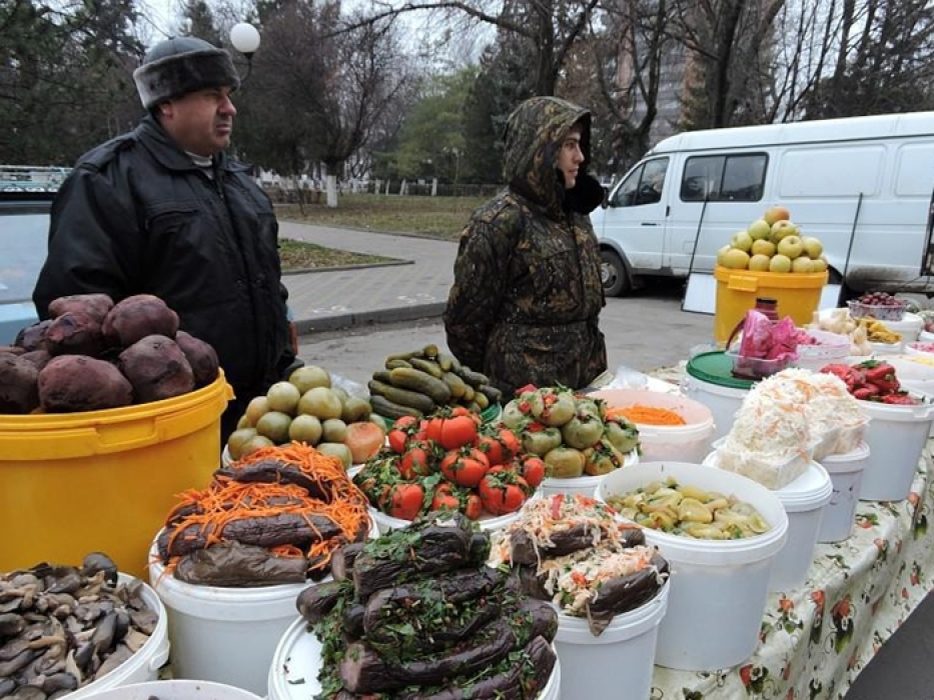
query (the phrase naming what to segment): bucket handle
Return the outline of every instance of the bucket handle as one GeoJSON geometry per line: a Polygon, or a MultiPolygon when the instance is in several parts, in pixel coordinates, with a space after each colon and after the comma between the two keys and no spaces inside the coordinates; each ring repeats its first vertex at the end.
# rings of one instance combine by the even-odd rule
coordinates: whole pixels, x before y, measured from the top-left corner
{"type": "Polygon", "coordinates": [[[167,663],[170,653],[170,645],[167,640],[166,643],[160,646],[160,647],[149,661],[148,665],[149,671],[154,673],[167,663]]]}

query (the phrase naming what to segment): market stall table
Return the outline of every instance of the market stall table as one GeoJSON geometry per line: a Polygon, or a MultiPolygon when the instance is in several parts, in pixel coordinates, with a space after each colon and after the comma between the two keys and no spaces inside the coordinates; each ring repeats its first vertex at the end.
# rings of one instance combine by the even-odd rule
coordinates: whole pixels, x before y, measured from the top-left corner
{"type": "Polygon", "coordinates": [[[693,673],[655,667],[652,699],[724,700],[738,698],[843,698],[850,684],[884,643],[923,600],[930,587],[929,577],[934,566],[934,547],[927,536],[929,518],[934,510],[934,480],[931,476],[934,440],[928,439],[908,499],[890,503],[860,501],[851,538],[838,543],[817,545],[805,586],[769,596],[761,628],[759,646],[751,658],[739,666],[712,673],[693,673]]]}

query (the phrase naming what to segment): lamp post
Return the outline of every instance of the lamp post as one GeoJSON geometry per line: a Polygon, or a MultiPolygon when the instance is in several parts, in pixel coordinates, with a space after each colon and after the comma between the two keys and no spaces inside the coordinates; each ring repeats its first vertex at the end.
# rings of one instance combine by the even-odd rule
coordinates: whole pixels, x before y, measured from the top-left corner
{"type": "Polygon", "coordinates": [[[249,77],[252,66],[252,57],[259,47],[261,41],[259,31],[251,24],[245,22],[241,22],[232,27],[230,33],[230,40],[233,47],[247,59],[247,71],[241,82],[245,81],[249,77]]]}

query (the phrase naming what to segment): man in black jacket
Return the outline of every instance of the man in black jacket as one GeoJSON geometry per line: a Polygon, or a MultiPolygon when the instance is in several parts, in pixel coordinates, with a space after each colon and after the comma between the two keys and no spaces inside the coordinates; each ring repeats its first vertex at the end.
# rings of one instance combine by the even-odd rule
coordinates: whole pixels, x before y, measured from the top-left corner
{"type": "Polygon", "coordinates": [[[248,175],[248,167],[225,156],[236,111],[230,95],[239,85],[239,77],[227,52],[195,37],[175,37],[158,44],[150,50],[133,76],[143,105],[149,112],[135,129],[83,155],[55,198],[52,210],[47,258],[32,295],[40,318],[47,318],[49,302],[61,295],[103,292],[117,301],[140,292],[157,295],[179,314],[181,328],[212,345],[237,396],[223,416],[222,437],[225,441],[248,402],[281,378],[295,361],[278,250],[278,226],[271,202],[248,175]]]}

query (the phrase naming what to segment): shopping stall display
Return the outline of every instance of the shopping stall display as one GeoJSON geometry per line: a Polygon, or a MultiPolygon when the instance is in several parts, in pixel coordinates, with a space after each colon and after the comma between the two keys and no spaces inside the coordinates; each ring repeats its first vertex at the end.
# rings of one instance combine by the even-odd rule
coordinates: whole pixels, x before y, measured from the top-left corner
{"type": "MultiPolygon", "coordinates": [[[[41,645],[18,657],[11,652],[21,635],[55,636],[55,612],[43,628],[2,586],[23,589],[23,576],[69,576],[61,551],[115,550],[148,568],[150,598],[160,614],[164,640],[151,644],[127,630],[120,685],[149,681],[172,648],[168,676],[216,683],[275,700],[360,697],[385,691],[400,697],[468,697],[443,688],[451,675],[516,698],[694,696],[722,700],[756,692],[763,697],[820,696],[843,690],[923,596],[934,553],[925,536],[934,498],[929,476],[934,362],[924,357],[923,339],[895,356],[877,344],[913,323],[911,308],[877,294],[840,309],[810,313],[804,323],[778,310],[746,308],[729,347],[688,358],[678,386],[576,392],[560,386],[525,387],[509,398],[434,345],[390,354],[365,387],[352,384],[318,366],[306,366],[251,400],[232,437],[219,446],[219,418],[230,394],[221,369],[188,357],[185,338],[157,302],[139,300],[129,323],[105,325],[116,304],[98,312],[102,341],[88,340],[87,324],[70,325],[72,349],[104,342],[101,360],[123,376],[135,404],[53,413],[56,399],[34,401],[21,376],[33,376],[38,397],[42,370],[19,372],[25,364],[63,356],[52,322],[25,329],[15,348],[0,349],[0,362],[17,370],[16,415],[0,414],[0,516],[14,532],[28,522],[33,538],[15,538],[15,561],[1,546],[0,607],[0,690],[28,687],[31,698],[81,694],[87,685],[120,677],[103,644],[74,654],[81,676],[42,671],[59,645],[41,645]],[[19,494],[85,490],[89,481],[115,485],[122,497],[104,509],[54,503],[36,513],[19,494]],[[123,374],[120,355],[137,345],[136,368],[169,358],[189,366],[166,387],[123,374]],[[134,338],[134,322],[166,322],[166,342],[134,338]],[[749,360],[772,360],[785,353],[787,363],[750,374],[749,360]],[[127,671],[143,658],[146,676],[127,671]],[[146,394],[155,385],[178,395],[146,394]],[[626,687],[615,681],[625,665],[626,687]]],[[[97,301],[68,299],[56,319],[89,318],[97,301]]],[[[43,592],[47,611],[65,612],[60,579],[43,592]]]]}

